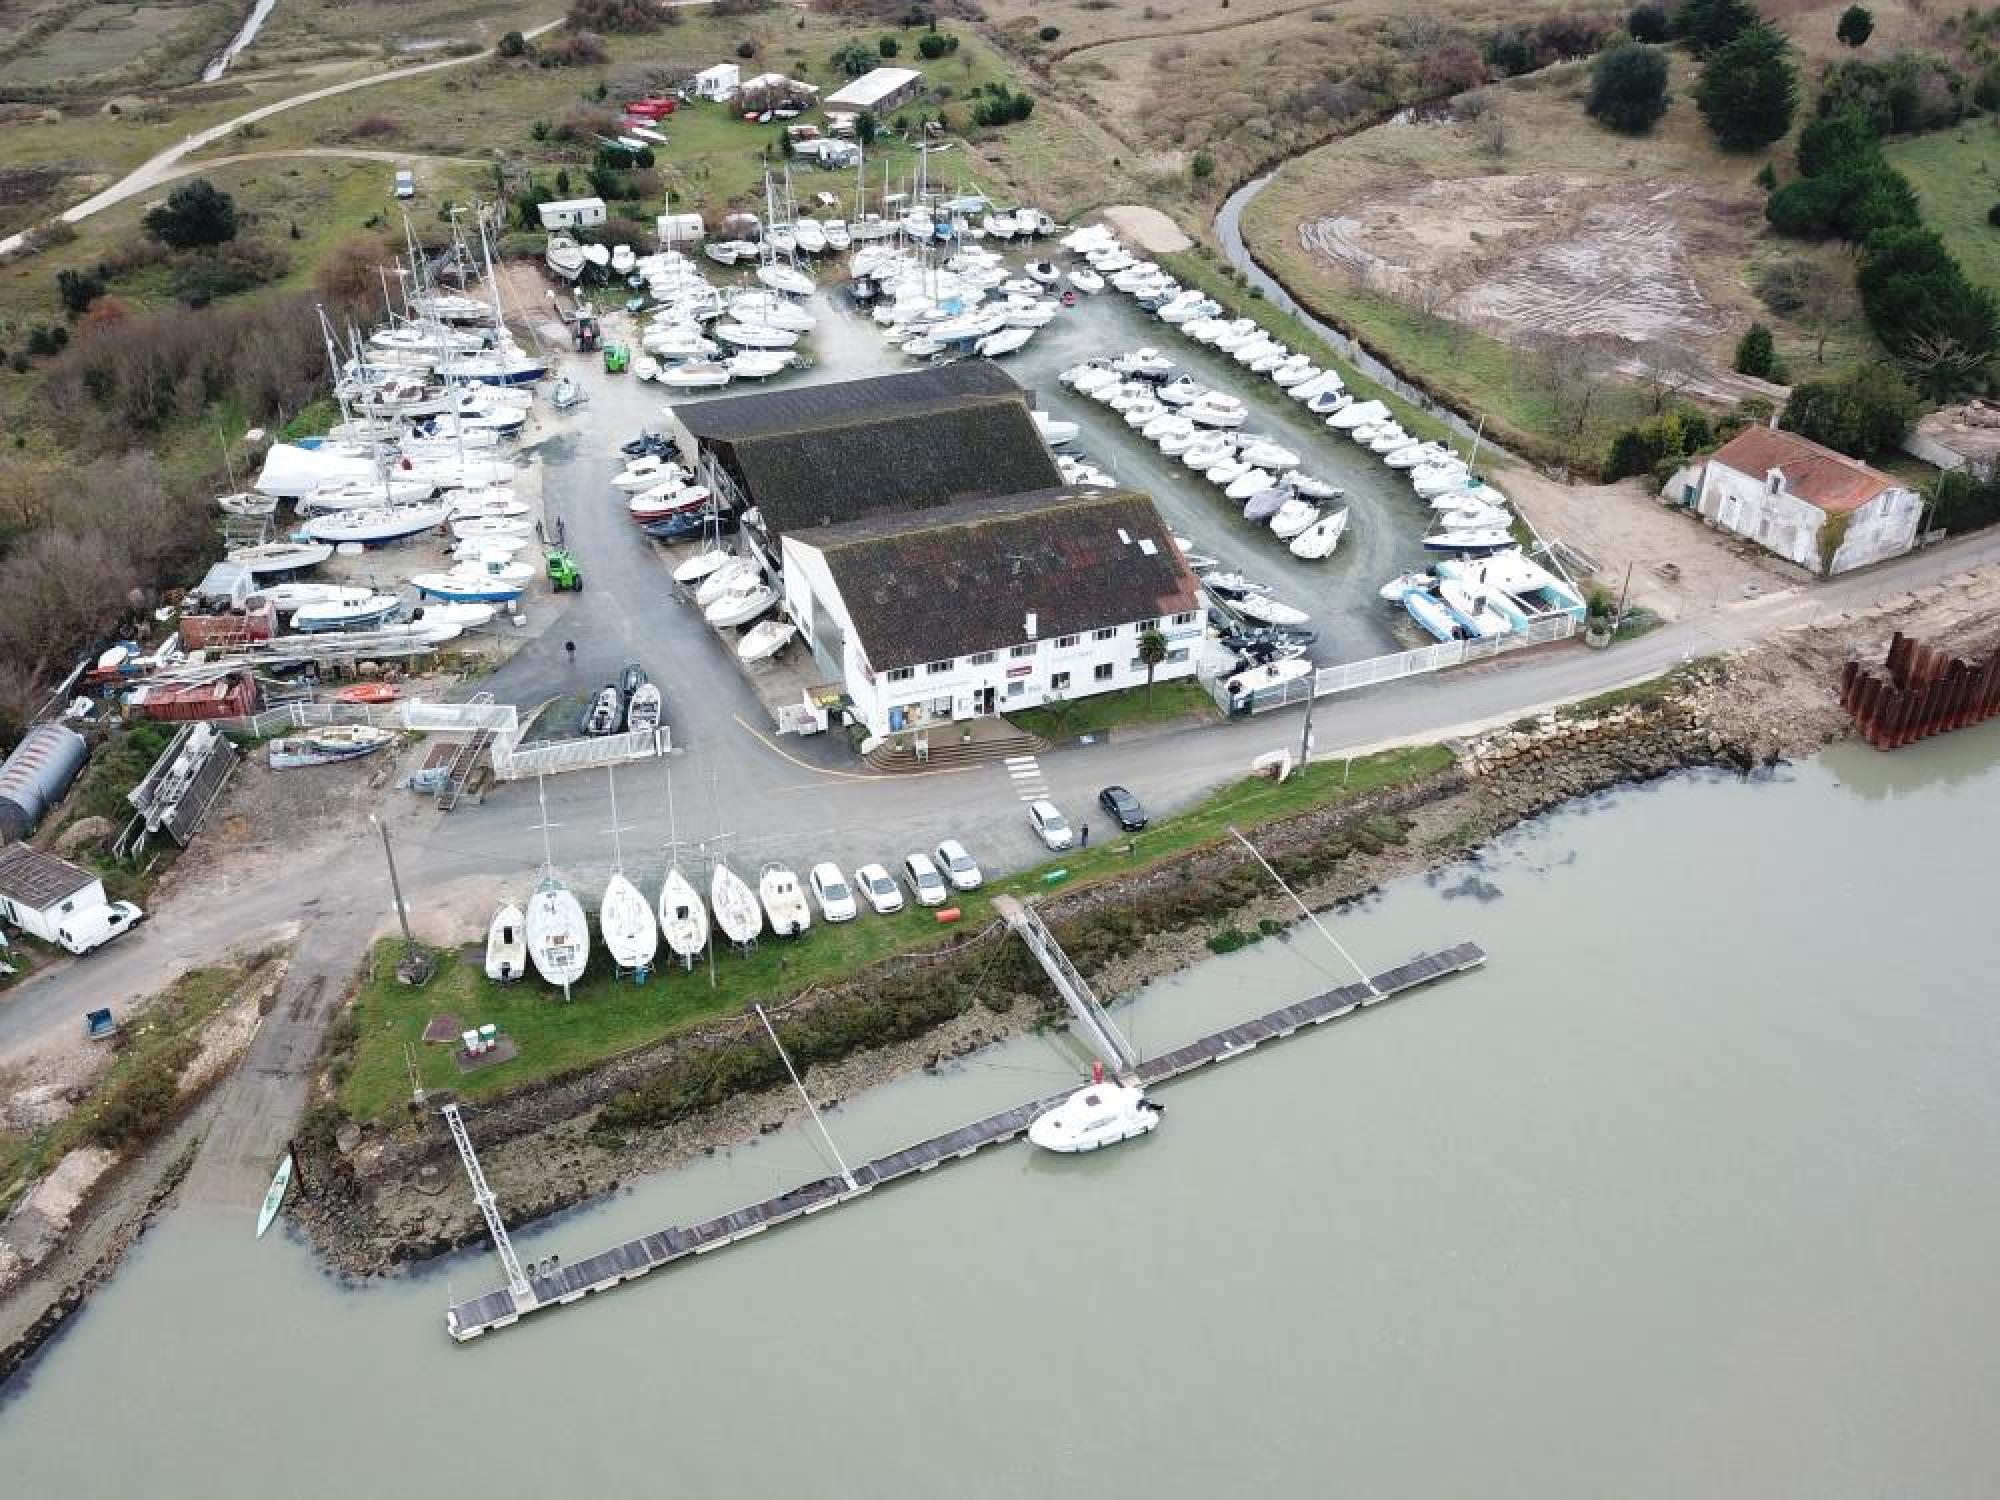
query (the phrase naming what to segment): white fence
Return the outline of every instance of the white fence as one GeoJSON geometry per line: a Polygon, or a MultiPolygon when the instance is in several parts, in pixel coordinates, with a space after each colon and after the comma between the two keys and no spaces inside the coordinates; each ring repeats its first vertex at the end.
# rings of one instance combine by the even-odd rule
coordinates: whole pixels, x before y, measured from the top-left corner
{"type": "Polygon", "coordinates": [[[1565,613],[1533,621],[1524,629],[1485,639],[1444,642],[1418,649],[1319,668],[1311,677],[1253,694],[1247,704],[1232,704],[1220,680],[1210,682],[1210,690],[1224,710],[1257,714],[1320,697],[1432,672],[1539,644],[1571,638],[1580,628],[1578,621],[1565,613]]]}
{"type": "Polygon", "coordinates": [[[368,724],[383,728],[423,733],[492,734],[490,754],[495,774],[503,781],[591,768],[667,754],[671,747],[669,731],[664,726],[659,730],[521,744],[519,715],[514,704],[411,701],[376,705],[329,702],[298,702],[274,706],[249,716],[216,721],[218,731],[261,738],[287,732],[345,724],[368,724]]]}
{"type": "Polygon", "coordinates": [[[668,731],[664,728],[657,731],[637,731],[597,737],[564,739],[517,746],[510,737],[497,738],[490,749],[494,772],[502,780],[512,780],[605,766],[662,755],[670,748],[668,731]]]}

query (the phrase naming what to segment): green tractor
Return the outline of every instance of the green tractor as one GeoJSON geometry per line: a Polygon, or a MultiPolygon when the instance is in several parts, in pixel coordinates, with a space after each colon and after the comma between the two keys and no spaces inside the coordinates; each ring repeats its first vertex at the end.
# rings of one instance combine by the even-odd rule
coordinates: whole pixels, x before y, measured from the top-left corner
{"type": "Polygon", "coordinates": [[[563,549],[549,549],[546,553],[547,575],[554,591],[581,591],[583,587],[583,576],[570,554],[563,549]]]}
{"type": "Polygon", "coordinates": [[[630,354],[628,345],[614,342],[603,346],[603,360],[605,371],[613,374],[626,372],[629,368],[630,354]]]}

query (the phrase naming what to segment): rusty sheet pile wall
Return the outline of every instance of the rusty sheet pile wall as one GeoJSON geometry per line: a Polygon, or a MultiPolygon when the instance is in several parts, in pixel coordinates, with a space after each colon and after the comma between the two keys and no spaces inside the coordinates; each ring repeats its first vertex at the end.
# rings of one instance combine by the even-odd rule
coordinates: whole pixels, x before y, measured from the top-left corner
{"type": "Polygon", "coordinates": [[[1842,704],[1853,716],[1861,736],[1878,749],[1893,749],[1930,736],[1979,723],[2000,714],[2000,650],[1981,660],[1969,661],[1898,632],[1892,639],[1884,663],[1878,668],[1853,659],[1843,665],[1840,690],[1842,704]]]}

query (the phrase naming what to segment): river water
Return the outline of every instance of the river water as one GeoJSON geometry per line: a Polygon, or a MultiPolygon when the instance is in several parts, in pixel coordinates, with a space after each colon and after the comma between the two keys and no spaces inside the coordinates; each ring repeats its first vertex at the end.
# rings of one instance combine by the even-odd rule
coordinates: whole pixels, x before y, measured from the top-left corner
{"type": "MultiPolygon", "coordinates": [[[[251,1239],[252,1210],[173,1212],[0,1404],[0,1468],[18,1496],[342,1496],[368,1493],[1016,1496],[1083,1484],[1118,1497],[1355,1492],[1402,1496],[1990,1496],[2000,1469],[2000,1306],[1990,1293],[2000,1246],[2000,1010],[1974,935],[1991,925],[1990,834],[2000,802],[2000,724],[1885,756],[1851,747],[1753,782],[1702,775],[1602,795],[1505,838],[1483,859],[1395,885],[1333,924],[1365,964],[1466,937],[1488,947],[1489,968],[1172,1086],[1160,1132],[1097,1158],[1058,1160],[1012,1146],[463,1348],[442,1332],[445,1301],[497,1279],[491,1255],[468,1252],[421,1274],[354,1291],[322,1275],[302,1242],[251,1239]]],[[[628,1233],[761,1196],[824,1167],[804,1131],[789,1129],[521,1235],[522,1254],[580,1256],[628,1233]]],[[[1047,1088],[1075,1062],[1062,1039],[1026,1038],[841,1104],[828,1121],[850,1156],[863,1156],[1047,1088]]],[[[1338,963],[1320,938],[1298,932],[1216,959],[1120,1004],[1121,1019],[1146,1051],[1326,986],[1338,963]]]]}

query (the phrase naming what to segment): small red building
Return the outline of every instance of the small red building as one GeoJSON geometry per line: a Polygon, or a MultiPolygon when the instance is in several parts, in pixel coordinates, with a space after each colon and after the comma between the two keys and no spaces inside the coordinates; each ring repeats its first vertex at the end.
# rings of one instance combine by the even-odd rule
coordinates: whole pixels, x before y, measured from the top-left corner
{"type": "Polygon", "coordinates": [[[183,614],[177,622],[184,648],[191,649],[214,647],[225,649],[247,643],[268,640],[276,633],[277,617],[274,605],[267,597],[253,595],[242,609],[203,615],[183,614]]]}

